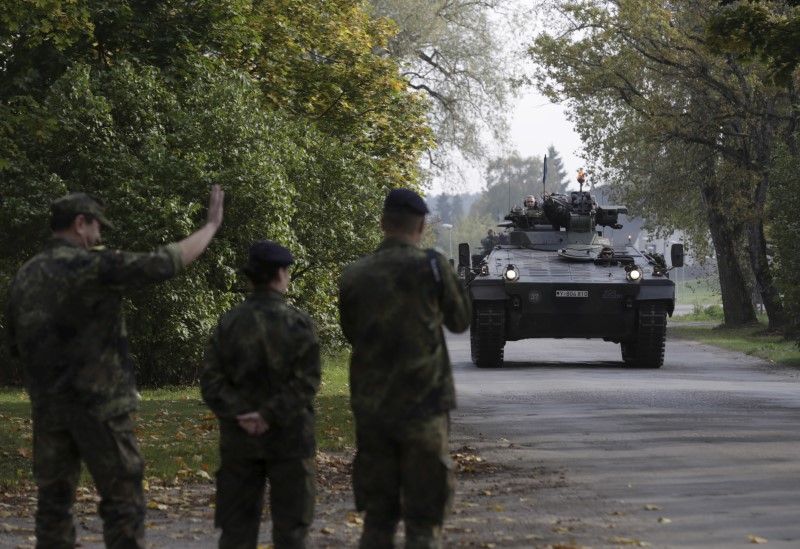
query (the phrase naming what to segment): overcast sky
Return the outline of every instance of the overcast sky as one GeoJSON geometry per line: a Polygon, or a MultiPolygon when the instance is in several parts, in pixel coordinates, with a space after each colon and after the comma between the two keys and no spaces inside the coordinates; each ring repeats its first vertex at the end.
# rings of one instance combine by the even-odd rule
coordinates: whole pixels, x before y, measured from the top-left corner
{"type": "MultiPolygon", "coordinates": [[[[549,146],[553,145],[560,154],[567,172],[571,177],[584,165],[577,155],[582,145],[572,123],[568,121],[561,106],[551,103],[531,89],[530,91],[514,101],[509,119],[509,137],[510,145],[518,152],[521,157],[542,156],[546,153],[549,146]]],[[[467,182],[454,188],[446,188],[442,181],[435,180],[432,189],[426,194],[433,195],[440,194],[444,191],[451,193],[480,192],[484,187],[483,175],[479,170],[470,171],[467,182]]],[[[496,155],[505,154],[498,150],[496,155]]]]}
{"type": "Polygon", "coordinates": [[[581,146],[580,141],[572,123],[567,120],[562,107],[551,103],[546,99],[532,91],[518,100],[511,120],[510,137],[520,155],[524,157],[535,156],[543,156],[551,144],[560,154],[567,173],[571,175],[575,174],[584,165],[577,155],[581,146]]]}
{"type": "MultiPolygon", "coordinates": [[[[509,146],[522,157],[543,156],[551,144],[560,153],[565,169],[574,182],[578,169],[585,165],[577,155],[582,144],[572,124],[567,120],[562,107],[554,104],[537,93],[532,87],[512,100],[509,110],[509,146]]],[[[499,57],[514,64],[519,63],[523,73],[534,69],[524,53],[526,48],[536,34],[552,24],[546,15],[542,18],[537,7],[541,0],[507,0],[512,12],[528,13],[523,18],[525,27],[521,30],[507,25],[499,14],[498,28],[512,29],[501,44],[508,50],[499,57]]],[[[441,181],[434,181],[432,189],[426,194],[440,194],[444,192],[481,192],[484,187],[484,169],[472,169],[465,182],[458,184],[446,184],[441,181]]],[[[504,157],[512,153],[495,145],[490,157],[504,157]]],[[[574,183],[575,191],[579,186],[574,183]]]]}

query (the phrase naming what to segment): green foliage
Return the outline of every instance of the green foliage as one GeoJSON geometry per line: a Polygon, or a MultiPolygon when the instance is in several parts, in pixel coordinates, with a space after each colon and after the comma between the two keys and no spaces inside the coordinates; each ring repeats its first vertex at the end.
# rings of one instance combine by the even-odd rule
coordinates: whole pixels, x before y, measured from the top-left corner
{"type": "Polygon", "coordinates": [[[264,98],[273,105],[312,120],[324,132],[350,142],[377,161],[375,168],[381,171],[389,186],[409,185],[416,179],[420,151],[432,147],[433,142],[426,118],[429,104],[422,95],[409,93],[406,83],[400,76],[398,64],[392,59],[374,53],[385,49],[394,35],[395,27],[383,19],[371,20],[363,8],[363,2],[348,0],[273,0],[263,3],[253,3],[249,26],[259,37],[259,46],[234,57],[258,79],[264,98]]]}
{"type": "Polygon", "coordinates": [[[722,0],[720,10],[710,18],[706,30],[706,35],[709,46],[718,52],[734,51],[752,56],[771,68],[777,81],[783,84],[789,84],[793,73],[800,63],[800,0],[784,0],[777,2],[766,0],[758,0],[746,2],[735,2],[731,0],[722,0]]]}
{"type": "MultiPolygon", "coordinates": [[[[549,194],[567,194],[569,185],[572,181],[570,177],[567,173],[564,166],[563,161],[558,151],[551,145],[546,152],[548,167],[547,175],[544,183],[544,187],[549,194]]],[[[534,193],[538,196],[542,193],[534,193]]]]}
{"type": "Polygon", "coordinates": [[[773,363],[796,368],[800,367],[800,349],[795,343],[777,335],[768,332],[764,323],[758,322],[749,325],[733,328],[712,324],[701,325],[679,324],[668,325],[668,336],[692,340],[725,349],[746,354],[773,363]]]}
{"type": "Polygon", "coordinates": [[[30,404],[25,394],[5,389],[0,392],[0,488],[6,488],[15,486],[21,482],[31,481],[32,476],[32,428],[30,408],[30,404]]]}
{"type": "Polygon", "coordinates": [[[776,283],[781,293],[788,323],[787,335],[800,345],[800,214],[800,195],[798,194],[797,175],[800,171],[800,155],[794,153],[787,147],[783,147],[779,152],[773,168],[773,185],[770,192],[769,209],[771,220],[768,238],[773,246],[776,283]]]}
{"type": "Polygon", "coordinates": [[[349,353],[338,353],[324,356],[323,362],[321,387],[315,402],[317,425],[317,437],[318,445],[321,450],[341,450],[345,448],[353,448],[355,444],[355,426],[350,405],[349,372],[349,353]]]}
{"type": "Polygon", "coordinates": [[[700,321],[707,322],[705,321],[722,322],[724,318],[722,307],[718,305],[706,305],[706,306],[696,303],[691,314],[676,317],[681,321],[700,321]]]}
{"type": "Polygon", "coordinates": [[[769,85],[765,69],[731,55],[714,53],[702,46],[706,24],[719,5],[713,0],[674,4],[635,0],[623,0],[607,3],[586,0],[555,1],[552,14],[559,14],[546,31],[539,35],[529,50],[532,60],[543,68],[536,76],[538,87],[552,99],[569,103],[572,117],[593,164],[589,168],[601,182],[613,185],[631,213],[644,218],[649,228],[665,234],[681,228],[690,234],[693,249],[699,250],[712,236],[716,257],[724,267],[722,291],[727,322],[750,322],[755,314],[747,299],[749,280],[756,279],[765,305],[780,326],[780,307],[774,299],[770,270],[763,247],[764,202],[769,184],[768,167],[776,137],[795,123],[788,98],[769,85]]]}
{"type": "Polygon", "coordinates": [[[397,25],[398,32],[386,46],[389,56],[402,62],[402,72],[409,86],[426,94],[431,104],[430,117],[438,145],[431,162],[431,168],[457,172],[457,157],[470,161],[483,160],[486,154],[484,139],[488,134],[500,140],[506,132],[507,101],[512,94],[516,60],[510,46],[505,45],[509,36],[522,29],[526,21],[517,21],[512,3],[493,0],[369,0],[374,16],[387,18],[397,25]]]}
{"type": "Polygon", "coordinates": [[[492,217],[487,215],[471,214],[462,219],[461,223],[454,227],[453,237],[453,244],[455,259],[458,260],[458,256],[457,244],[464,243],[468,243],[472,254],[481,253],[481,240],[486,237],[488,229],[493,228],[495,232],[499,232],[496,226],[498,222],[492,217]]]}
{"type": "Polygon", "coordinates": [[[531,194],[540,196],[542,192],[543,161],[541,157],[532,157],[524,158],[517,156],[495,159],[489,163],[486,172],[486,187],[484,193],[472,205],[471,214],[481,216],[488,216],[494,219],[501,219],[509,212],[510,208],[516,205],[521,206],[526,195],[531,194]]]}
{"type": "MultiPolygon", "coordinates": [[[[132,3],[121,1],[64,3],[52,0],[28,10],[28,2],[5,3],[0,11],[0,199],[5,214],[0,221],[0,307],[12,275],[48,235],[48,203],[53,199],[75,189],[103,195],[117,228],[102,235],[109,246],[145,251],[182,238],[203,223],[209,185],[220,184],[226,191],[225,222],[208,251],[179,279],[129,295],[127,317],[140,384],[158,385],[194,381],[204,343],[219,314],[238,302],[246,288],[238,272],[251,241],[270,237],[290,247],[297,260],[288,298],[316,318],[325,344],[340,344],[335,297],[338,275],[342,266],[377,246],[380,205],[388,189],[400,186],[418,187],[418,156],[432,144],[425,116],[428,103],[420,95],[409,92],[393,60],[373,54],[389,42],[394,28],[387,21],[371,21],[357,1],[292,0],[201,2],[170,0],[132,3]]],[[[4,367],[4,378],[19,382],[19,371],[4,367]]],[[[0,362],[8,364],[3,345],[0,362]]]]}
{"type": "MultiPolygon", "coordinates": [[[[203,403],[197,386],[169,387],[142,391],[142,400],[137,417],[137,435],[146,461],[146,476],[164,481],[209,481],[219,463],[218,446],[219,433],[216,418],[203,403]]],[[[323,355],[321,387],[315,401],[318,447],[322,450],[341,450],[355,445],[355,430],[349,403],[349,355],[345,353],[323,355]]],[[[32,479],[32,431],[29,400],[24,392],[2,388],[0,395],[0,488],[12,487],[32,479]]],[[[81,482],[89,482],[89,476],[84,474],[81,482]]]]}

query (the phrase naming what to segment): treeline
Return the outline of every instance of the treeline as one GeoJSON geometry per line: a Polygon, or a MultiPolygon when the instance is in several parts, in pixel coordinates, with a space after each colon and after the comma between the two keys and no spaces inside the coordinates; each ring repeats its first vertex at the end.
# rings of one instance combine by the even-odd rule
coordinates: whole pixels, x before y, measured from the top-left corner
{"type": "Polygon", "coordinates": [[[717,259],[726,325],[734,326],[756,322],[755,294],[768,314],[770,330],[800,338],[800,279],[798,192],[800,105],[798,64],[800,60],[800,2],[707,0],[663,3],[649,0],[616,0],[604,3],[590,0],[558,0],[546,15],[550,26],[539,34],[529,49],[530,60],[542,69],[535,73],[537,87],[554,100],[567,104],[596,177],[614,187],[621,202],[663,234],[678,229],[686,232],[694,258],[712,254],[717,259]]]}
{"type": "MultiPolygon", "coordinates": [[[[8,0],[0,8],[0,306],[4,307],[9,281],[21,264],[38,251],[48,235],[49,201],[70,191],[85,191],[101,195],[117,228],[103,235],[108,246],[145,251],[185,236],[202,222],[209,185],[220,184],[226,191],[225,222],[209,251],[186,275],[164,286],[139,291],[127,302],[127,320],[140,383],[153,385],[193,382],[204,344],[219,314],[241,299],[245,288],[239,270],[251,241],[271,237],[290,247],[297,259],[289,299],[314,315],[326,343],[337,342],[336,284],[342,266],[373,249],[379,241],[378,222],[383,197],[390,187],[419,186],[419,156],[431,146],[427,99],[409,90],[393,57],[382,55],[397,30],[388,20],[371,18],[361,3],[345,0],[308,1],[288,0],[204,2],[154,1],[69,2],[8,0]]],[[[18,382],[22,374],[1,346],[0,360],[3,382],[18,382]]]]}

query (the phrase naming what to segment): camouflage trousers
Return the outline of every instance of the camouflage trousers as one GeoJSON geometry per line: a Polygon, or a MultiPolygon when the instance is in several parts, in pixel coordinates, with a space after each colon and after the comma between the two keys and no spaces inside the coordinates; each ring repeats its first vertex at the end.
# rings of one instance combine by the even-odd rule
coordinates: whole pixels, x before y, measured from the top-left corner
{"type": "Polygon", "coordinates": [[[38,489],[38,505],[36,515],[37,548],[58,549],[73,549],[77,540],[72,511],[81,470],[81,461],[85,462],[100,495],[99,512],[103,521],[103,535],[106,547],[116,549],[141,549],[145,548],[144,539],[145,503],[142,483],[144,463],[134,432],[134,424],[128,413],[102,422],[87,413],[83,406],[66,404],[33,409],[34,473],[38,489]]]}
{"type": "Polygon", "coordinates": [[[406,549],[440,548],[442,543],[442,528],[445,517],[451,509],[455,483],[453,464],[448,452],[449,414],[441,414],[429,418],[407,422],[388,423],[358,418],[356,422],[357,450],[353,474],[354,495],[357,509],[366,512],[364,528],[360,543],[361,549],[375,549],[392,548],[394,535],[400,520],[404,520],[406,536],[406,549]]]}
{"type": "Polygon", "coordinates": [[[266,479],[270,484],[270,496],[269,501],[272,521],[273,545],[276,549],[305,549],[307,536],[313,519],[315,496],[315,458],[273,459],[249,456],[239,448],[221,446],[221,465],[217,475],[215,526],[222,529],[218,545],[220,549],[256,549],[264,500],[266,479]]]}

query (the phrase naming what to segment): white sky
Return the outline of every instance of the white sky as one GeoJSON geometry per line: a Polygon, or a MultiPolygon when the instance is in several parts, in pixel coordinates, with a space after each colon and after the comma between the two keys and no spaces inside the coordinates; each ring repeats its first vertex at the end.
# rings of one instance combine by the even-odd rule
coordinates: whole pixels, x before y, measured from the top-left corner
{"type": "MultiPolygon", "coordinates": [[[[543,156],[550,145],[554,146],[562,158],[565,170],[571,176],[586,164],[577,156],[581,143],[572,123],[567,120],[562,107],[551,102],[531,88],[512,101],[512,108],[509,114],[509,144],[512,150],[516,149],[521,157],[543,156]]],[[[545,26],[537,22],[536,7],[540,0],[508,0],[510,6],[514,6],[523,13],[527,11],[529,15],[525,19],[530,25],[522,35],[508,36],[503,44],[510,49],[507,53],[518,58],[519,53],[511,53],[514,48],[524,50],[525,46],[539,30],[545,26]]],[[[433,186],[427,194],[439,194],[443,192],[480,192],[484,187],[483,174],[484,169],[472,170],[465,184],[453,185],[444,185],[442,181],[434,181],[433,186]]],[[[495,145],[493,157],[500,157],[511,155],[510,151],[502,151],[495,145]]],[[[525,61],[524,55],[520,62],[530,70],[535,70],[525,61]]],[[[505,26],[501,18],[498,24],[505,26]]]]}
{"type": "Polygon", "coordinates": [[[547,149],[551,144],[561,156],[565,168],[568,174],[577,174],[578,169],[584,166],[584,162],[577,156],[582,145],[572,123],[567,120],[564,110],[561,106],[552,103],[532,91],[517,101],[515,110],[510,122],[510,139],[522,157],[537,156],[542,156],[547,153],[547,149]]]}
{"type": "MultiPolygon", "coordinates": [[[[532,90],[515,100],[509,118],[509,140],[511,148],[516,150],[521,157],[543,156],[551,144],[558,151],[568,174],[576,174],[579,168],[584,167],[584,162],[577,156],[581,147],[581,143],[572,123],[568,121],[562,107],[552,103],[532,90]]],[[[480,192],[484,187],[482,170],[471,170],[465,184],[452,188],[446,188],[441,180],[434,180],[432,189],[426,194],[435,195],[443,192],[470,193],[480,192]]],[[[503,156],[510,154],[498,151],[494,155],[503,156]]]]}

